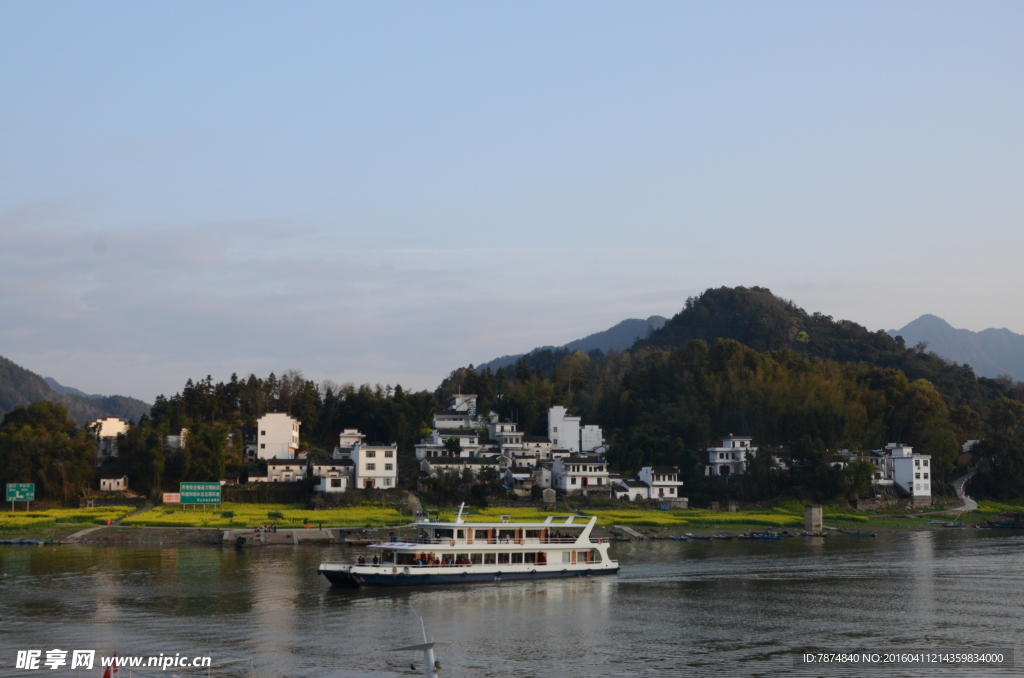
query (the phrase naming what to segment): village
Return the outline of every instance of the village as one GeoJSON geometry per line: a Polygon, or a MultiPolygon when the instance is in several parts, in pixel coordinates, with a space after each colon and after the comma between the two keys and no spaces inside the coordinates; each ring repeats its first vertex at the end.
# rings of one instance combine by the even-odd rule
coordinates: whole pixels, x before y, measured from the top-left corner
{"type": "MultiPolygon", "coordinates": [[[[675,510],[689,507],[678,466],[643,466],[634,477],[614,472],[606,460],[607,444],[601,427],[583,422],[560,405],[547,410],[547,436],[526,436],[515,422],[501,421],[495,412],[478,413],[476,394],[454,395],[448,409],[433,416],[433,430],[413,447],[420,479],[454,474],[479,478],[485,472],[498,475],[509,495],[554,503],[556,498],[575,495],[603,497],[639,504],[646,502],[675,510]]],[[[256,426],[242,429],[246,460],[255,467],[265,465],[266,475],[222,478],[221,485],[284,484],[312,480],[312,492],[329,498],[353,490],[393,490],[399,487],[399,456],[397,443],[369,443],[358,429],[343,429],[330,457],[310,455],[299,447],[301,422],[285,413],[268,413],[258,418],[256,426]]],[[[932,493],[931,456],[917,453],[909,446],[893,442],[881,449],[865,451],[838,450],[828,462],[839,469],[857,461],[869,461],[874,468],[873,485],[881,491],[889,490],[916,507],[930,506],[932,493]]],[[[726,434],[705,449],[702,461],[705,475],[727,478],[745,475],[758,448],[751,436],[726,434]]],[[[101,470],[116,464],[118,436],[128,430],[128,423],[110,416],[89,425],[97,441],[98,488],[102,494],[131,493],[126,475],[101,470]]],[[[165,438],[168,451],[188,445],[188,429],[180,429],[165,438]]],[[[770,465],[779,472],[787,472],[789,461],[773,454],[770,465]]],[[[165,493],[164,502],[174,502],[175,493],[165,493]]],[[[963,445],[967,454],[975,440],[963,445]]]]}

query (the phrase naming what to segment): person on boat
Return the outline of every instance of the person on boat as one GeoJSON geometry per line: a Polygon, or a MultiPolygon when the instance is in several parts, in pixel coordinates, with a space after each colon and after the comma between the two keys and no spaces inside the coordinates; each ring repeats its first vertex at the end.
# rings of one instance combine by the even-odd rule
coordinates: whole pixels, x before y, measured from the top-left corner
{"type": "Polygon", "coordinates": [[[358,565],[365,565],[365,558],[361,555],[360,554],[357,561],[358,565]]]}
{"type": "Polygon", "coordinates": [[[377,555],[374,555],[372,559],[372,562],[373,566],[377,566],[379,564],[379,560],[377,555]]]}
{"type": "Polygon", "coordinates": [[[392,530],[389,535],[389,541],[391,542],[395,542],[396,540],[396,536],[394,532],[392,530]]]}

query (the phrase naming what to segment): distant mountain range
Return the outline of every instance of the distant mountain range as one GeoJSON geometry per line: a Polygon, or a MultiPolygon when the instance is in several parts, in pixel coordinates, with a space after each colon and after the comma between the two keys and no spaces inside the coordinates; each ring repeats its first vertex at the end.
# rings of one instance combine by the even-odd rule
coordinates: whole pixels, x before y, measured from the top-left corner
{"type": "Polygon", "coordinates": [[[520,358],[546,350],[557,351],[563,350],[588,352],[597,349],[605,353],[615,350],[624,350],[630,348],[637,339],[645,338],[652,332],[661,328],[668,319],[656,315],[645,319],[627,319],[606,330],[589,335],[561,346],[548,346],[538,347],[524,354],[507,355],[476,366],[477,371],[488,368],[493,371],[514,365],[520,358]]]}
{"type": "Polygon", "coordinates": [[[1015,380],[1024,381],[1024,335],[1016,334],[1005,328],[984,330],[980,332],[954,328],[946,321],[934,315],[925,314],[898,330],[889,330],[891,336],[902,336],[909,348],[921,342],[927,343],[928,350],[944,358],[963,364],[969,364],[977,375],[992,378],[1007,375],[1015,380]]]}
{"type": "Polygon", "coordinates": [[[138,421],[142,414],[149,414],[150,405],[138,399],[122,396],[89,395],[77,389],[63,386],[51,378],[43,378],[5,358],[0,355],[0,416],[20,405],[25,405],[44,400],[60,403],[66,406],[70,417],[81,426],[96,419],[108,416],[116,416],[126,420],[138,421]]]}

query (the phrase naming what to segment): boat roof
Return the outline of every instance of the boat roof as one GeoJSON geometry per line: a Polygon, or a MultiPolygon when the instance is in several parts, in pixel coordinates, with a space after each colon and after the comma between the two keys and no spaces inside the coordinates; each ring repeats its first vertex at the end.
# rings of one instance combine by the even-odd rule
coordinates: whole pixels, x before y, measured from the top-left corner
{"type": "Polygon", "coordinates": [[[469,527],[478,528],[495,527],[499,528],[518,527],[560,527],[584,528],[596,521],[596,516],[572,515],[547,516],[544,522],[514,522],[510,520],[497,522],[469,522],[465,521],[447,522],[415,522],[416,527],[429,528],[462,528],[469,527]],[[556,519],[564,519],[559,522],[555,522],[556,519]],[[574,519],[583,519],[575,523],[574,519]]]}

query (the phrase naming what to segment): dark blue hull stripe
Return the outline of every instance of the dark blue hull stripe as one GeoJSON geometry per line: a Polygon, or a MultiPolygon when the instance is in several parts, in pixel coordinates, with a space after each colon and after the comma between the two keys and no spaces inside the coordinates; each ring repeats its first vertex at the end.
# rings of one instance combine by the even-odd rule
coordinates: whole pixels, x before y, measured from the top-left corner
{"type": "Polygon", "coordinates": [[[606,568],[587,571],[552,571],[532,573],[528,572],[511,572],[503,573],[499,576],[493,573],[467,573],[456,575],[441,574],[423,575],[400,575],[394,576],[390,574],[372,575],[361,575],[358,580],[347,572],[325,570],[321,572],[333,586],[340,587],[378,586],[420,586],[427,585],[476,583],[553,578],[564,578],[616,574],[619,570],[606,568]]]}

